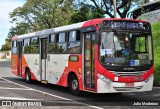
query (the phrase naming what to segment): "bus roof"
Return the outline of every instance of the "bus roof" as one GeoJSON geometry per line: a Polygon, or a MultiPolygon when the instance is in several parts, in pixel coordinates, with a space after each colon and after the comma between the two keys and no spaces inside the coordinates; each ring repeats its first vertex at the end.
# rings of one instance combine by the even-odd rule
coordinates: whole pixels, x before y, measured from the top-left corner
{"type": "Polygon", "coordinates": [[[78,23],[65,26],[58,27],[49,29],[47,29],[40,31],[35,32],[22,35],[14,36],[12,39],[12,40],[21,39],[27,38],[35,36],[38,36],[50,34],[57,32],[69,30],[81,28],[82,26],[85,22],[82,22],[78,23]]]}
{"type": "Polygon", "coordinates": [[[20,41],[26,38],[28,38],[38,36],[46,36],[46,35],[55,33],[60,32],[66,31],[79,29],[84,27],[91,26],[96,26],[94,25],[99,24],[102,22],[100,21],[107,20],[120,20],[131,21],[144,22],[149,23],[149,22],[141,20],[130,19],[126,18],[128,19],[124,18],[97,18],[99,19],[95,19],[82,22],[69,25],[59,27],[48,29],[47,29],[40,31],[35,32],[22,35],[19,35],[12,37],[12,40],[18,40],[20,41]]]}

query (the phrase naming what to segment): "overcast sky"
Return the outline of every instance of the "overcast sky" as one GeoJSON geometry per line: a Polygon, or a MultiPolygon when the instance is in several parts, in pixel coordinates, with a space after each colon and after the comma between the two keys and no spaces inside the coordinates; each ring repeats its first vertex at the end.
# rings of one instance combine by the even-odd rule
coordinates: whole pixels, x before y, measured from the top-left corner
{"type": "Polygon", "coordinates": [[[9,22],[12,20],[9,18],[9,13],[13,11],[14,9],[18,7],[23,6],[23,5],[25,2],[25,0],[0,0],[0,49],[1,47],[5,42],[5,38],[7,38],[7,35],[9,31],[9,29],[11,26],[15,26],[9,22]]]}

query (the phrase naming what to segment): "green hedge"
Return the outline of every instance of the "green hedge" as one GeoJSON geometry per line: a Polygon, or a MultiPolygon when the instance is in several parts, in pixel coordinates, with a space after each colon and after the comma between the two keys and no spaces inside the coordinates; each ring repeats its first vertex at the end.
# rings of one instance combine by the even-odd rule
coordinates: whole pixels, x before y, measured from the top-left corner
{"type": "Polygon", "coordinates": [[[152,28],[153,42],[154,56],[154,65],[155,69],[154,76],[155,76],[154,81],[154,85],[160,85],[160,22],[157,23],[153,24],[152,23],[152,28]]]}

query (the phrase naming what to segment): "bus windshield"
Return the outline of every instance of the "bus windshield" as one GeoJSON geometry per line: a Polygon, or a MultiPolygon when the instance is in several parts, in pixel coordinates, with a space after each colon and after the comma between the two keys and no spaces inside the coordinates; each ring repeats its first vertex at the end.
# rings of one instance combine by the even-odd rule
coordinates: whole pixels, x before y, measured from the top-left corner
{"type": "Polygon", "coordinates": [[[101,41],[99,54],[101,63],[106,65],[113,66],[144,66],[152,63],[152,45],[151,36],[149,33],[133,32],[117,32],[103,31],[101,34],[101,41]]]}

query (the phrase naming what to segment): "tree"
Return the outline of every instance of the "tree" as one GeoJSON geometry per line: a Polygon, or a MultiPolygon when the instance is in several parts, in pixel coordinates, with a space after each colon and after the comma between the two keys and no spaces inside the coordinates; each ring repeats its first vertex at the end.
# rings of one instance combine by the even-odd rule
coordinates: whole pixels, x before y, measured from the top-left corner
{"type": "MultiPolygon", "coordinates": [[[[132,7],[137,6],[138,6],[145,3],[149,1],[150,0],[117,0],[117,12],[121,18],[125,18],[127,17],[127,13],[129,12],[132,7]]],[[[101,9],[104,10],[105,14],[106,14],[112,18],[114,17],[113,12],[114,11],[113,0],[88,0],[92,2],[97,9],[101,9]]],[[[85,1],[87,0],[83,0],[85,1]]]]}
{"type": "Polygon", "coordinates": [[[20,26],[22,22],[25,26],[26,24],[26,32],[31,32],[40,30],[44,29],[48,29],[51,28],[68,24],[69,19],[70,21],[71,14],[74,9],[74,5],[72,0],[29,0],[23,5],[25,6],[17,8],[11,13],[10,14],[11,19],[12,17],[12,22],[13,22],[19,25],[20,26]]]}
{"type": "Polygon", "coordinates": [[[1,51],[6,51],[11,50],[11,43],[7,41],[6,43],[2,45],[1,51]]]}
{"type": "Polygon", "coordinates": [[[80,8],[78,9],[72,14],[70,22],[72,25],[72,23],[76,23],[88,20],[97,18],[101,18],[104,17],[104,11],[100,9],[97,9],[93,6],[89,4],[79,3],[77,8],[80,8]]]}
{"type": "Polygon", "coordinates": [[[37,31],[45,29],[48,29],[68,24],[71,18],[71,16],[73,12],[75,9],[75,5],[73,4],[73,0],[27,0],[27,2],[23,5],[25,6],[19,7],[17,8],[10,13],[11,23],[15,23],[16,25],[15,27],[11,27],[7,37],[6,42],[3,46],[3,48],[8,48],[5,46],[9,43],[7,42],[11,42],[11,38],[16,35],[19,35],[37,31]]]}

